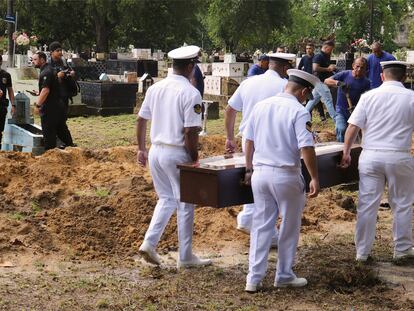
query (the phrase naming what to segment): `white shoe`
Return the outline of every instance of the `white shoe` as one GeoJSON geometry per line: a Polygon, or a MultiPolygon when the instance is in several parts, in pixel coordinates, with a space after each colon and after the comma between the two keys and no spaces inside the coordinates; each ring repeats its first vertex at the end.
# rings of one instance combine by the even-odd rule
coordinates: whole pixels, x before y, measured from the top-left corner
{"type": "Polygon", "coordinates": [[[177,264],[177,268],[179,269],[184,268],[198,267],[203,266],[207,266],[212,264],[212,261],[209,259],[202,259],[193,254],[192,257],[192,259],[188,261],[180,261],[178,258],[177,264]]]}
{"type": "Polygon", "coordinates": [[[250,229],[246,227],[239,225],[238,224],[236,229],[241,232],[249,235],[250,233],[250,229]]]}
{"type": "Polygon", "coordinates": [[[394,251],[394,256],[392,257],[396,260],[408,258],[414,258],[414,247],[412,247],[406,250],[401,252],[399,251],[394,251]]]}
{"type": "Polygon", "coordinates": [[[161,263],[160,259],[157,253],[153,247],[146,242],[144,241],[140,247],[139,249],[139,253],[143,258],[143,259],[149,263],[157,265],[160,265],[161,263]]]}
{"type": "Polygon", "coordinates": [[[366,262],[368,259],[369,255],[358,255],[357,253],[356,260],[358,262],[366,262]]]}
{"type": "Polygon", "coordinates": [[[246,292],[249,293],[255,293],[261,289],[262,287],[262,283],[256,284],[251,284],[247,283],[245,289],[246,292]]]}
{"type": "Polygon", "coordinates": [[[308,282],[307,281],[305,278],[299,278],[295,277],[295,278],[289,281],[279,282],[277,282],[273,285],[276,287],[301,287],[306,286],[308,282]]]}

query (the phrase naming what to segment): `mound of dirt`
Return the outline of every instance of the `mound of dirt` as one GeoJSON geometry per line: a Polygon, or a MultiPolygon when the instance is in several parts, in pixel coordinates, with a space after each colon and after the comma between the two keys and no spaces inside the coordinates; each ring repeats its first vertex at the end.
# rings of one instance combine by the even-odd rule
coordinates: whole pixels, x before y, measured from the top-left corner
{"type": "MultiPolygon", "coordinates": [[[[149,171],[136,165],[136,146],[97,150],[84,150],[77,148],[49,151],[38,158],[25,153],[0,152],[0,165],[2,169],[0,173],[0,252],[17,252],[27,249],[42,253],[58,252],[71,258],[102,259],[112,256],[129,256],[134,255],[146,232],[157,199],[149,171]]],[[[194,245],[209,249],[220,249],[233,240],[244,245],[248,242],[248,237],[235,230],[236,216],[242,207],[219,209],[205,207],[196,209],[194,235],[194,245]]],[[[332,220],[348,221],[354,219],[354,214],[340,208],[331,192],[324,192],[319,198],[309,201],[303,219],[303,231],[322,230],[321,223],[332,220]]],[[[202,137],[201,157],[223,154],[225,139],[220,136],[202,137]]],[[[173,218],[166,229],[159,246],[160,250],[168,251],[177,248],[176,222],[173,218]]]]}

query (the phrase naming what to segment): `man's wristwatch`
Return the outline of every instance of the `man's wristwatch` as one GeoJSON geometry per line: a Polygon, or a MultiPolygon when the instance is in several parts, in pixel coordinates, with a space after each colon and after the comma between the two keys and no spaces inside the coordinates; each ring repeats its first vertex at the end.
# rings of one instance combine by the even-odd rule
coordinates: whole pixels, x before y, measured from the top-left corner
{"type": "Polygon", "coordinates": [[[40,105],[36,104],[36,107],[40,109],[42,106],[43,105],[40,105]]]}
{"type": "Polygon", "coordinates": [[[250,169],[246,168],[245,172],[248,173],[253,173],[253,168],[248,168],[250,169]]]}

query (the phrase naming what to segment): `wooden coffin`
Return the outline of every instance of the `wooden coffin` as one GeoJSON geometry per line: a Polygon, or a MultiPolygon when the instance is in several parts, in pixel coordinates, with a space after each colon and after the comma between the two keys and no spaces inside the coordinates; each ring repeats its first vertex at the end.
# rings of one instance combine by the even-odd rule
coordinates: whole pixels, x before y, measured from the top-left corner
{"type": "MultiPolygon", "coordinates": [[[[240,153],[235,153],[237,154],[212,157],[200,160],[199,166],[195,167],[191,164],[184,164],[178,165],[180,172],[180,194],[182,202],[192,203],[202,206],[209,206],[218,208],[244,204],[253,203],[253,194],[250,186],[246,186],[242,184],[245,172],[245,159],[244,154],[240,153]]],[[[352,161],[351,166],[346,169],[338,167],[342,154],[343,144],[339,143],[330,143],[326,144],[317,144],[315,150],[316,152],[320,184],[321,188],[325,188],[345,183],[354,182],[358,180],[358,161],[362,148],[358,145],[354,145],[351,152],[352,161]]],[[[309,191],[310,176],[302,160],[302,173],[306,182],[306,191],[309,191]]]]}

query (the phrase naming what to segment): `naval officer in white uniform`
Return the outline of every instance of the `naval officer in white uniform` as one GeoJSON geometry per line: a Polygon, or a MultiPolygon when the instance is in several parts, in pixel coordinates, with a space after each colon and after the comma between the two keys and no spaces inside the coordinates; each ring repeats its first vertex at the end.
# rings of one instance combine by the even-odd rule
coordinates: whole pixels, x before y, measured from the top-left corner
{"type": "Polygon", "coordinates": [[[160,259],[156,251],[156,247],[167,224],[173,213],[177,211],[177,219],[179,250],[179,257],[177,263],[178,268],[184,268],[194,266],[202,266],[211,264],[211,260],[199,258],[192,253],[192,244],[194,213],[194,205],[180,202],[179,170],[177,164],[188,162],[196,162],[198,158],[198,134],[201,124],[201,105],[202,101],[199,91],[189,82],[200,48],[196,46],[187,46],[169,51],[168,56],[173,59],[173,73],[163,80],[154,84],[148,90],[141,108],[138,114],[137,129],[138,151],[137,160],[140,165],[145,166],[149,156],[149,164],[154,186],[158,196],[158,201],[152,218],[139,252],[147,262],[159,265],[160,259]],[[152,144],[148,156],[146,148],[146,126],[149,119],[151,121],[150,139],[152,144]]]}
{"type": "MultiPolygon", "coordinates": [[[[292,64],[295,58],[295,54],[281,53],[274,53],[266,55],[269,57],[269,68],[264,74],[252,77],[243,81],[229,100],[225,113],[225,125],[227,137],[226,142],[226,152],[235,152],[236,146],[234,131],[235,120],[237,112],[242,112],[242,119],[239,128],[240,133],[243,133],[250,115],[255,104],[262,100],[275,95],[283,91],[287,83],[287,70],[293,67],[292,64]]],[[[250,233],[254,204],[245,204],[241,212],[237,215],[237,229],[246,233],[250,233]]],[[[275,233],[273,237],[273,246],[277,246],[277,232],[275,228],[275,233]]],[[[244,152],[245,140],[243,136],[242,143],[242,148],[244,152]]]]}
{"type": "Polygon", "coordinates": [[[342,162],[343,167],[348,167],[351,161],[350,150],[358,133],[362,128],[363,136],[362,144],[363,150],[359,158],[359,192],[355,238],[357,261],[366,261],[370,255],[375,237],[377,214],[386,183],[388,187],[388,200],[393,213],[394,260],[414,256],[412,226],[412,219],[414,196],[414,160],[411,154],[412,136],[414,129],[414,91],[405,88],[402,83],[406,77],[406,69],[407,63],[398,61],[380,62],[383,69],[382,77],[384,82],[381,86],[362,95],[355,109],[348,120],[349,125],[346,131],[342,162]]]}
{"type": "Polygon", "coordinates": [[[253,215],[252,227],[250,235],[249,272],[247,276],[246,292],[256,292],[259,287],[267,269],[267,261],[272,235],[279,215],[282,220],[279,232],[278,247],[278,258],[275,281],[275,287],[301,287],[307,284],[306,278],[297,278],[292,269],[296,252],[300,231],[302,213],[305,205],[305,186],[303,177],[301,173],[301,153],[311,177],[309,197],[316,197],[320,188],[319,184],[313,138],[311,130],[311,118],[309,113],[301,104],[312,94],[312,90],[318,81],[315,76],[300,70],[288,69],[289,80],[284,92],[264,100],[256,104],[248,120],[243,134],[246,140],[246,173],[245,180],[247,184],[251,181],[255,204],[253,215]]]}

